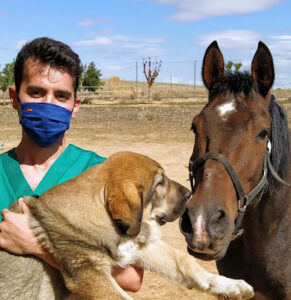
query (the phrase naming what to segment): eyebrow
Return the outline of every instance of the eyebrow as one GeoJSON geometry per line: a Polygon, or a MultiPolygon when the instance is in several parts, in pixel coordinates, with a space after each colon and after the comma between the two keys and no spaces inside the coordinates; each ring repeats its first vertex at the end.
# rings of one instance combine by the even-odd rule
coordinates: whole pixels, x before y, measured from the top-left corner
{"type": "MultiPolygon", "coordinates": [[[[70,98],[72,95],[72,93],[71,92],[66,90],[59,89],[55,91],[54,92],[54,93],[61,94],[63,94],[66,98],[70,98]]],[[[46,89],[42,87],[33,85],[29,86],[27,88],[28,91],[33,90],[37,90],[46,91],[46,89]]]]}
{"type": "Polygon", "coordinates": [[[27,89],[28,90],[45,90],[45,89],[39,86],[38,86],[30,85],[32,86],[28,86],[27,89]]]}
{"type": "Polygon", "coordinates": [[[64,95],[66,98],[70,98],[72,95],[72,93],[66,90],[56,90],[55,93],[64,95]]]}

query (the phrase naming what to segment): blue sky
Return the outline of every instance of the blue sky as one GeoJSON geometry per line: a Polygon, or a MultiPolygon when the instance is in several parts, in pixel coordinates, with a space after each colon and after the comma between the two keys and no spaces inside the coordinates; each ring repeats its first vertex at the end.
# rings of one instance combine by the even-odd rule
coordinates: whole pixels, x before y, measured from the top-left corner
{"type": "Polygon", "coordinates": [[[117,0],[98,1],[56,0],[46,1],[18,0],[0,1],[0,68],[15,58],[21,46],[26,42],[40,36],[47,36],[67,43],[79,54],[83,63],[95,62],[105,78],[115,75],[125,80],[136,80],[136,62],[138,62],[138,80],[145,80],[142,71],[142,59],[149,56],[153,59],[162,59],[161,72],[157,80],[162,82],[193,83],[194,60],[197,68],[196,81],[201,84],[201,63],[206,48],[213,40],[217,40],[226,61],[242,62],[245,69],[249,68],[259,40],[263,41],[270,49],[274,58],[276,74],[275,86],[291,88],[291,1],[273,0],[117,0]]]}

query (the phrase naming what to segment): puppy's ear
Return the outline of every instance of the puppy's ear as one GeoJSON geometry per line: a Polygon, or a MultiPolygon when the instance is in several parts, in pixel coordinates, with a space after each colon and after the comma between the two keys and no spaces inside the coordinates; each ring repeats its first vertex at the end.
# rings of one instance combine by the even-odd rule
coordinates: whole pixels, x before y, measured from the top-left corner
{"type": "Polygon", "coordinates": [[[125,234],[130,236],[134,236],[138,234],[140,230],[143,210],[142,195],[141,190],[132,182],[120,181],[118,182],[111,182],[107,184],[107,209],[115,225],[122,234],[125,234]]]}

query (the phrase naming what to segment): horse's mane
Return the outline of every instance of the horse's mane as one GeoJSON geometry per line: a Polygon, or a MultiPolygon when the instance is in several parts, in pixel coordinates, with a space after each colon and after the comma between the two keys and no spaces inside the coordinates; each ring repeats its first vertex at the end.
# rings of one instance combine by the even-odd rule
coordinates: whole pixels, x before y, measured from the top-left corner
{"type": "MultiPolygon", "coordinates": [[[[290,154],[290,146],[288,125],[288,121],[286,116],[281,106],[275,101],[275,98],[272,94],[269,107],[269,112],[271,116],[272,120],[271,127],[271,142],[272,146],[271,155],[271,162],[275,170],[281,178],[286,179],[288,171],[288,166],[290,154]]],[[[278,185],[277,181],[270,175],[269,182],[269,189],[276,189],[278,185]]]]}
{"type": "Polygon", "coordinates": [[[209,90],[209,94],[210,98],[214,97],[218,94],[223,93],[227,93],[227,92],[231,93],[235,95],[242,92],[247,96],[249,95],[252,90],[256,89],[256,86],[252,77],[249,72],[245,71],[246,72],[226,72],[223,78],[222,78],[218,81],[214,82],[210,87],[209,90]]]}

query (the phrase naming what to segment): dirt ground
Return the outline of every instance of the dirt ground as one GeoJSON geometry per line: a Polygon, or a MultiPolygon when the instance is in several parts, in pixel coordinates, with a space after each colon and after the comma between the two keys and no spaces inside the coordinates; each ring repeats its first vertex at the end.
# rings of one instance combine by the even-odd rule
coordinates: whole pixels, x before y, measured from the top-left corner
{"type": "MultiPolygon", "coordinates": [[[[72,121],[70,130],[66,133],[70,142],[80,147],[94,151],[103,156],[107,156],[118,151],[129,150],[147,155],[161,163],[169,177],[189,187],[187,165],[193,147],[194,137],[190,130],[190,126],[193,116],[199,112],[204,104],[200,103],[185,103],[158,103],[146,105],[142,104],[106,104],[102,103],[92,106],[83,105],[76,119],[72,121]]],[[[189,290],[177,284],[164,279],[157,275],[146,271],[142,287],[139,292],[130,294],[136,299],[217,299],[212,296],[194,289],[189,290]]],[[[17,145],[21,135],[21,130],[16,113],[8,106],[0,106],[0,154],[17,145]]],[[[186,253],[186,245],[183,237],[179,231],[177,222],[165,224],[162,228],[164,240],[172,246],[180,249],[186,253]]],[[[210,272],[217,272],[214,262],[199,261],[210,272]]],[[[287,110],[290,125],[291,107],[290,103],[283,106],[287,110]]]]}

